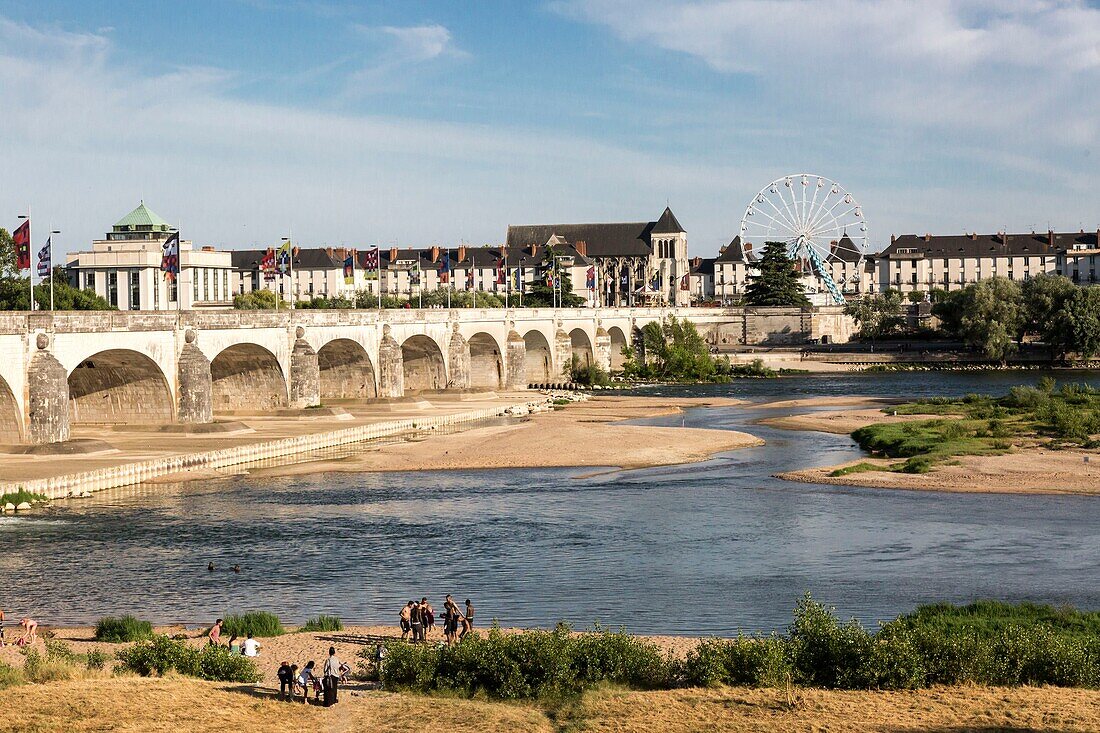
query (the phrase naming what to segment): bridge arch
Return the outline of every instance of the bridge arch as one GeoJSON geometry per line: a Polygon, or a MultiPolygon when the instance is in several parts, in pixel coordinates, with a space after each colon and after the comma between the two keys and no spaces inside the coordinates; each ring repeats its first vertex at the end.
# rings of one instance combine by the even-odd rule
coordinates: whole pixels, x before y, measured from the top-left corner
{"type": "Polygon", "coordinates": [[[317,350],[320,384],[320,396],[322,400],[343,399],[368,399],[377,397],[377,380],[374,365],[366,349],[358,342],[348,338],[336,338],[326,343],[317,350]]]}
{"type": "Polygon", "coordinates": [[[467,341],[470,353],[470,386],[474,388],[501,389],[504,385],[504,368],[502,351],[498,342],[493,336],[485,332],[478,332],[467,341]]]}
{"type": "Polygon", "coordinates": [[[626,358],[623,354],[623,350],[628,344],[624,331],[617,326],[613,326],[607,330],[610,338],[611,362],[611,367],[612,371],[621,371],[626,358]]]}
{"type": "Polygon", "coordinates": [[[580,328],[574,328],[569,335],[571,343],[571,348],[572,356],[576,358],[581,366],[590,366],[595,360],[593,346],[592,342],[587,332],[580,328]]]}
{"type": "Polygon", "coordinates": [[[527,384],[547,383],[557,381],[554,374],[552,352],[549,341],[541,331],[533,330],[524,334],[525,352],[525,369],[527,384]]]}
{"type": "Polygon", "coordinates": [[[405,394],[427,391],[443,390],[447,384],[446,368],[442,351],[436,341],[426,335],[412,335],[401,344],[405,394]]]}
{"type": "Polygon", "coordinates": [[[250,343],[238,343],[221,350],[211,362],[212,402],[214,411],[251,410],[262,410],[286,407],[288,403],[286,381],[283,370],[274,354],[264,347],[250,343]]]}
{"type": "Polygon", "coordinates": [[[174,400],[167,380],[159,365],[149,356],[130,349],[107,349],[84,359],[67,375],[70,405],[70,423],[75,424],[170,424],[174,417],[174,400]]]}
{"type": "Polygon", "coordinates": [[[6,380],[0,376],[0,443],[19,443],[23,437],[23,427],[21,411],[14,394],[6,380]]]}

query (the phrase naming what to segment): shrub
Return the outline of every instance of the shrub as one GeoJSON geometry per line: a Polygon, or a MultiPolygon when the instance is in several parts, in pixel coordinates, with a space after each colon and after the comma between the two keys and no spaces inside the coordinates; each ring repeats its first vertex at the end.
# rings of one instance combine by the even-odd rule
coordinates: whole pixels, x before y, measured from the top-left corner
{"type": "Polygon", "coordinates": [[[188,676],[217,681],[248,682],[258,681],[261,676],[253,660],[230,652],[226,647],[209,645],[199,649],[159,634],[149,639],[141,641],[126,649],[118,652],[117,656],[123,668],[143,676],[162,675],[172,671],[188,676]]]}
{"type": "Polygon", "coordinates": [[[300,631],[313,632],[333,632],[340,631],[344,628],[340,617],[333,616],[319,615],[318,617],[307,620],[306,624],[301,627],[300,631]]]}
{"type": "Polygon", "coordinates": [[[130,642],[150,638],[153,632],[151,622],[140,620],[130,615],[119,617],[103,617],[97,623],[95,629],[95,641],[114,643],[130,642]]]}
{"type": "Polygon", "coordinates": [[[10,687],[17,686],[25,683],[26,681],[23,671],[5,663],[0,662],[0,690],[10,687]]]}
{"type": "Polygon", "coordinates": [[[98,648],[93,648],[86,653],[86,665],[89,670],[100,670],[104,669],[109,658],[107,654],[98,648]]]}
{"type": "Polygon", "coordinates": [[[286,633],[278,617],[272,613],[261,611],[251,611],[240,614],[228,614],[223,617],[222,633],[232,636],[245,637],[250,633],[255,637],[273,637],[286,633]]]}
{"type": "Polygon", "coordinates": [[[30,648],[24,650],[25,662],[24,660],[23,676],[26,680],[37,683],[60,681],[83,677],[90,668],[87,663],[87,658],[72,651],[63,641],[44,637],[44,652],[40,652],[36,649],[30,648]]]}
{"type": "Polygon", "coordinates": [[[0,505],[10,503],[17,505],[24,502],[32,504],[46,502],[50,500],[44,495],[26,491],[25,489],[20,489],[14,492],[7,493],[0,495],[0,505]]]}
{"type": "Polygon", "coordinates": [[[571,696],[599,683],[612,683],[640,689],[664,688],[671,685],[673,664],[653,643],[622,633],[602,632],[578,636],[571,634],[568,626],[560,625],[552,631],[527,631],[515,634],[505,634],[495,627],[486,635],[476,634],[465,637],[459,645],[437,648],[395,642],[388,645],[381,675],[385,688],[426,692],[450,692],[467,696],[482,695],[498,699],[526,699],[571,696]]]}
{"type": "Polygon", "coordinates": [[[705,640],[689,652],[682,666],[681,679],[689,686],[735,685],[761,687],[775,687],[784,685],[792,675],[787,655],[786,640],[779,637],[755,638],[739,636],[735,639],[723,639],[705,640]]]}

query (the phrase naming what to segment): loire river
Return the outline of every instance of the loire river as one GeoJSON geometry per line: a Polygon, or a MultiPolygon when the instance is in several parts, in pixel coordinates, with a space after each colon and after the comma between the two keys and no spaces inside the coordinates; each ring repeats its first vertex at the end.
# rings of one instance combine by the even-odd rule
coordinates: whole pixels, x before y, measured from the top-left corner
{"type": "MultiPolygon", "coordinates": [[[[751,423],[770,411],[723,408],[697,410],[655,422],[745,430],[767,439],[767,446],[726,454],[701,464],[576,478],[589,470],[507,470],[386,474],[330,474],[277,479],[242,478],[113,492],[36,516],[0,518],[0,606],[11,615],[31,614],[43,623],[86,624],[106,614],[130,613],[159,622],[205,623],[226,612],[264,608],[293,623],[319,613],[336,614],[348,622],[393,622],[403,601],[426,594],[440,607],[444,593],[475,600],[483,624],[495,616],[505,625],[600,624],[642,633],[715,634],[782,629],[797,599],[806,591],[869,624],[909,611],[920,603],[995,598],[1100,607],[1100,498],[926,493],[796,484],[769,477],[779,470],[839,462],[860,455],[847,436],[775,430],[751,423]]],[[[655,389],[651,393],[719,394],[756,399],[858,394],[894,396],[1004,392],[1011,384],[1037,381],[1039,372],[1014,373],[833,375],[738,381],[730,385],[655,389]]],[[[1060,377],[1096,383],[1098,375],[1079,373],[1060,377]]]]}

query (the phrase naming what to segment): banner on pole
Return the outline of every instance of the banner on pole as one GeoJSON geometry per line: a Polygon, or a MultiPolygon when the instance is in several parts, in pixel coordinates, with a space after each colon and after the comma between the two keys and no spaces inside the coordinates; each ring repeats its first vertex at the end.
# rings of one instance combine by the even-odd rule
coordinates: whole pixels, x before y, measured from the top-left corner
{"type": "Polygon", "coordinates": [[[178,232],[173,232],[165,241],[162,245],[162,260],[160,268],[165,274],[165,278],[170,282],[174,281],[178,275],[180,269],[179,264],[179,246],[180,236],[178,232]]]}
{"type": "Polygon", "coordinates": [[[16,258],[16,266],[18,270],[30,269],[31,265],[30,260],[30,219],[26,219],[13,233],[12,236],[16,258]]]}
{"type": "Polygon", "coordinates": [[[49,277],[52,267],[52,235],[38,253],[37,275],[41,278],[49,277]]]}

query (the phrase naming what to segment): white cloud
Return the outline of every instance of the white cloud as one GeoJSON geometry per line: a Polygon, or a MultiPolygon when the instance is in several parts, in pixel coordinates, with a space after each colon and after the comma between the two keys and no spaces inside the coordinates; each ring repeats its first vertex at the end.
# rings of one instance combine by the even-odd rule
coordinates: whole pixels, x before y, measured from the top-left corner
{"type": "Polygon", "coordinates": [[[988,143],[1018,146],[1028,139],[1056,136],[1055,142],[1094,147],[1100,140],[1100,10],[1078,0],[830,0],[563,0],[552,4],[557,11],[580,20],[605,26],[621,38],[693,56],[722,73],[751,75],[757,82],[755,104],[781,107],[795,114],[871,115],[896,127],[1002,135],[988,143]]]}
{"type": "Polygon", "coordinates": [[[416,61],[425,61],[435,59],[445,55],[466,55],[454,46],[451,32],[446,27],[436,24],[404,27],[384,26],[378,30],[396,40],[399,53],[409,60],[416,61]]]}

